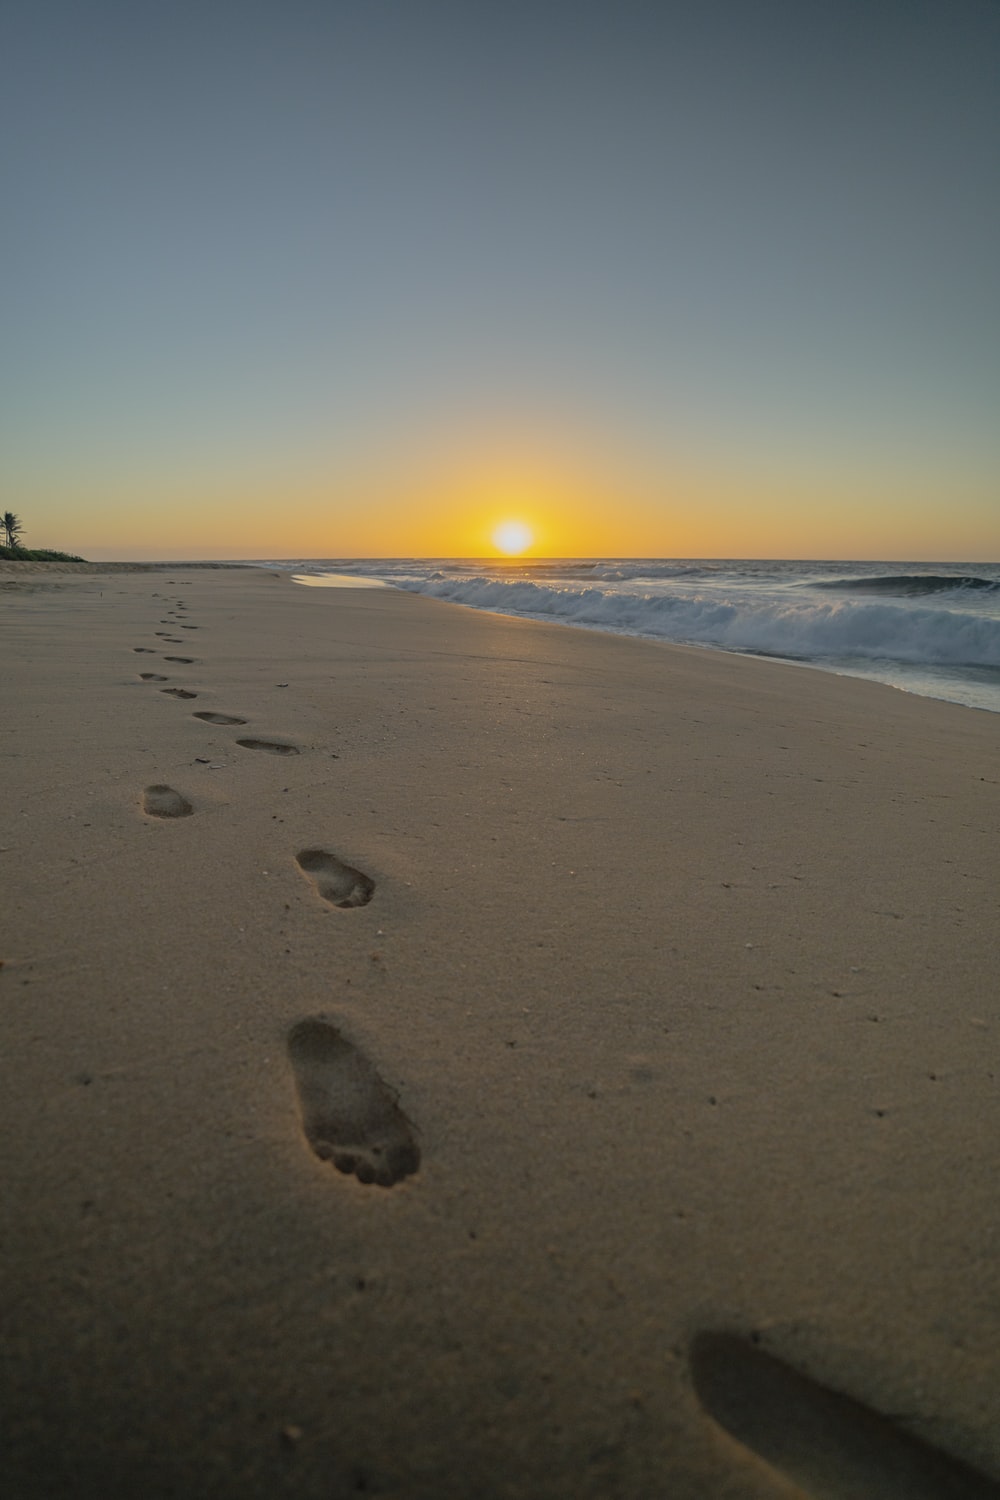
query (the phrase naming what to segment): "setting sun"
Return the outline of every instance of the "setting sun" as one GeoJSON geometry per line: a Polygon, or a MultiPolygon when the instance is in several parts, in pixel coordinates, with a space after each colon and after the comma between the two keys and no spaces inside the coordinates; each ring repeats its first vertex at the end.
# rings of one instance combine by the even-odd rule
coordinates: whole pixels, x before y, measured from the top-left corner
{"type": "Polygon", "coordinates": [[[492,536],[493,543],[499,551],[511,556],[523,553],[531,544],[533,540],[532,532],[523,522],[509,521],[502,524],[495,529],[492,536]]]}

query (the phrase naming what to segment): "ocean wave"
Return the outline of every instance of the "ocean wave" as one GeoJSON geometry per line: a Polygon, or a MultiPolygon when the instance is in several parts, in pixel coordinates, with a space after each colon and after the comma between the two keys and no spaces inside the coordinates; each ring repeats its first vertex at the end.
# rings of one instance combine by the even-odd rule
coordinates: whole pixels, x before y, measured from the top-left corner
{"type": "Polygon", "coordinates": [[[579,589],[546,586],[523,579],[441,578],[400,580],[397,586],[439,599],[503,613],[553,619],[589,627],[735,651],[810,661],[855,659],[944,664],[955,666],[1000,667],[1000,621],[961,612],[839,600],[826,604],[737,595],[609,593],[594,587],[579,589]]]}
{"type": "Polygon", "coordinates": [[[640,561],[629,563],[595,563],[594,579],[602,582],[680,580],[718,577],[721,566],[709,564],[679,563],[654,563],[640,561]]]}
{"type": "Polygon", "coordinates": [[[812,588],[908,597],[963,590],[1000,593],[1000,582],[975,575],[953,575],[915,574],[844,578],[813,581],[808,586],[812,588]]]}
{"type": "Polygon", "coordinates": [[[718,566],[710,563],[640,560],[492,558],[488,559],[424,559],[382,566],[385,572],[410,573],[432,566],[440,573],[459,577],[480,576],[512,582],[521,580],[532,581],[541,576],[555,581],[614,582],[652,582],[675,579],[715,578],[719,572],[718,566]]]}

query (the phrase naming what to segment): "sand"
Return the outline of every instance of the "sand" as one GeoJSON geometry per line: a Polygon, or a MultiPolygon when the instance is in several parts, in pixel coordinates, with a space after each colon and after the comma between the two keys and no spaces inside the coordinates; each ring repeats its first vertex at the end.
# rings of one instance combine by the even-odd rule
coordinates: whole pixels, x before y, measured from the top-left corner
{"type": "Polygon", "coordinates": [[[3,794],[0,815],[3,1202],[0,1485],[11,1500],[66,1497],[521,1497],[730,1497],[1000,1495],[997,1018],[999,717],[805,669],[505,618],[387,590],[309,590],[266,570],[24,571],[1,569],[3,794]]]}

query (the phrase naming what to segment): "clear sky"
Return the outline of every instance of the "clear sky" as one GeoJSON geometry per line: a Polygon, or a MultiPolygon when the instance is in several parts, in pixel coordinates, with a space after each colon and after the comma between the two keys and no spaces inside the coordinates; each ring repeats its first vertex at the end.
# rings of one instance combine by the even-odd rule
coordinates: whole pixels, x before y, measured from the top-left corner
{"type": "Polygon", "coordinates": [[[265,0],[5,0],[0,27],[3,234],[0,345],[0,506],[22,516],[26,543],[108,557],[479,555],[501,520],[526,521],[539,554],[1000,559],[1000,4],[993,0],[265,0]]]}

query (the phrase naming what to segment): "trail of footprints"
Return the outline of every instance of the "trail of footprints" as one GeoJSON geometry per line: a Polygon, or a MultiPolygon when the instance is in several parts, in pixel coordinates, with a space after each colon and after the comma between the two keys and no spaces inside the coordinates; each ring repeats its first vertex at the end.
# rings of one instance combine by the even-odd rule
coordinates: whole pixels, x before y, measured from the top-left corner
{"type": "MultiPolygon", "coordinates": [[[[850,1397],[822,1385],[750,1341],[728,1331],[697,1334],[688,1350],[692,1384],[706,1417],[745,1451],[816,1500],[854,1500],[860,1496],[891,1500],[1000,1500],[1000,1486],[955,1458],[908,1435],[886,1417],[850,1397]]],[[[332,1022],[318,1016],[297,1022],[289,1031],[286,1043],[305,1140],[317,1158],[359,1181],[388,1188],[419,1170],[420,1152],[415,1128],[370,1060],[332,1022]]],[[[297,866],[325,903],[345,910],[366,905],[375,893],[375,881],[328,850],[314,846],[295,855],[297,866]]],[[[141,803],[147,816],[177,820],[194,812],[189,799],[167,785],[147,786],[141,803]]],[[[282,756],[299,754],[298,746],[246,737],[236,745],[282,756]]],[[[245,718],[212,711],[198,711],[192,716],[202,722],[225,727],[246,725],[245,718]]],[[[198,694],[180,686],[160,690],[183,700],[198,694]]],[[[168,682],[160,673],[143,672],[143,681],[168,682]]],[[[193,659],[167,656],[164,660],[191,665],[193,659]]],[[[154,654],[149,648],[134,647],[136,654],[154,654]]]]}
{"type": "MultiPolygon", "coordinates": [[[[290,743],[253,737],[237,739],[235,743],[242,748],[282,756],[296,756],[300,754],[299,748],[290,743]]],[[[146,789],[143,799],[144,810],[150,815],[161,817],[187,815],[159,810],[164,803],[163,793],[171,788],[155,787],[146,789]]],[[[238,716],[205,710],[195,712],[193,716],[200,721],[219,726],[245,726],[248,720],[238,716]]],[[[174,610],[169,610],[159,624],[187,630],[198,630],[200,626],[189,622],[178,624],[180,612],[186,610],[186,603],[177,599],[174,610]]],[[[164,694],[185,700],[197,699],[198,695],[195,691],[180,686],[160,688],[164,694]]],[[[169,677],[161,673],[145,672],[138,674],[143,682],[169,683],[169,677]]],[[[172,664],[195,665],[197,659],[175,655],[164,655],[163,660],[172,664]]],[[[182,644],[181,640],[163,629],[153,633],[166,644],[182,644]]],[[[132,648],[135,654],[155,654],[155,648],[137,646],[132,648]]],[[[361,904],[360,900],[335,904],[361,904]]],[[[192,812],[191,806],[187,803],[186,812],[192,812]]],[[[175,792],[180,801],[186,801],[175,792]]]]}
{"type": "MultiPolygon", "coordinates": [[[[418,1170],[420,1156],[415,1132],[393,1094],[369,1060],[338,1029],[321,1018],[299,1022],[289,1034],[287,1048],[296,1086],[304,1136],[317,1157],[363,1183],[388,1187],[418,1170]]],[[[333,852],[319,847],[302,850],[295,856],[298,867],[323,901],[342,910],[367,905],[375,892],[375,882],[362,871],[340,860],[333,852]]],[[[170,786],[154,785],[144,790],[142,804],[148,816],[164,819],[186,817],[194,811],[188,799],[170,786]]],[[[242,748],[282,756],[299,755],[298,746],[285,742],[246,736],[234,742],[242,748]]],[[[242,716],[200,709],[191,715],[198,721],[221,727],[242,727],[248,722],[242,716]]],[[[182,686],[161,687],[163,693],[186,701],[197,698],[197,693],[182,686]]],[[[162,683],[170,680],[157,672],[140,673],[142,681],[162,683]]],[[[164,661],[193,665],[191,659],[165,655],[164,661]]],[[[166,631],[154,632],[167,643],[174,640],[166,631]]],[[[149,653],[149,648],[135,647],[137,653],[149,653]]],[[[169,611],[163,625],[172,625],[169,611]]],[[[188,623],[180,628],[198,629],[188,623]]]]}

